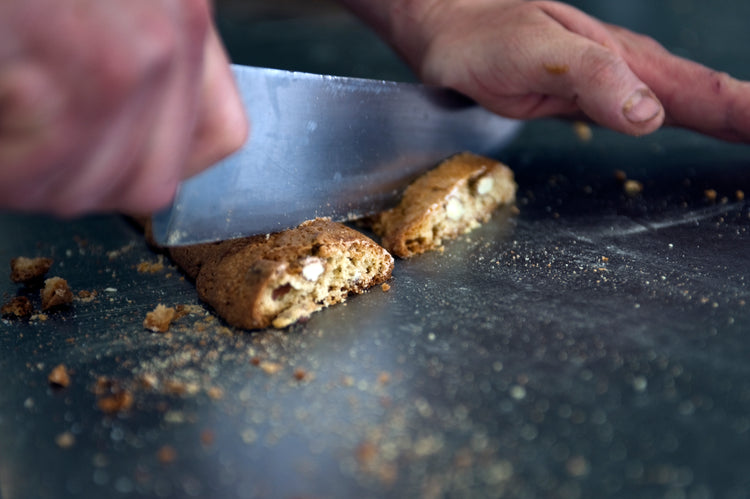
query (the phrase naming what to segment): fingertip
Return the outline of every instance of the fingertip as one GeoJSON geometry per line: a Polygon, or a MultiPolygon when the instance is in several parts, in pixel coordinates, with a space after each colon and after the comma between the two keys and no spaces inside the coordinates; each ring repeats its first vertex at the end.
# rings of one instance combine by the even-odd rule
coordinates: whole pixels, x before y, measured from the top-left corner
{"type": "Polygon", "coordinates": [[[648,131],[652,131],[660,126],[664,120],[664,109],[662,105],[650,89],[646,88],[639,88],[628,97],[622,107],[622,114],[627,121],[639,130],[648,131]]]}

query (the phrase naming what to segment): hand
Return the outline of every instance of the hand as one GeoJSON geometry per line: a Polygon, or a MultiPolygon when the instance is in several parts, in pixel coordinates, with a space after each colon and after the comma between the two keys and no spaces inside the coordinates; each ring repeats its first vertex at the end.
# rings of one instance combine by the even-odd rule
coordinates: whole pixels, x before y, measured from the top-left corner
{"type": "Polygon", "coordinates": [[[425,82],[456,89],[501,115],[523,119],[560,115],[588,118],[601,125],[632,135],[651,133],[663,124],[688,128],[726,140],[750,141],[750,85],[671,54],[652,39],[599,21],[570,6],[558,2],[509,0],[434,0],[386,1],[387,9],[369,0],[344,0],[347,4],[370,21],[407,60],[425,82]]]}
{"type": "Polygon", "coordinates": [[[41,0],[11,0],[0,3],[0,208],[39,211],[71,216],[93,211],[114,210],[143,213],[159,209],[171,199],[180,180],[207,167],[243,144],[248,128],[221,43],[212,26],[209,0],[111,0],[106,2],[41,0]]]}

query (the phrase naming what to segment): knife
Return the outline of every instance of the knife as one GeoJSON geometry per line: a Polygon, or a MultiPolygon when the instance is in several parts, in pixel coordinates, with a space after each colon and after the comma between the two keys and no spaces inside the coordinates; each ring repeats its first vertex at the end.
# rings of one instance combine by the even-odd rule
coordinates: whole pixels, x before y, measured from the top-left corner
{"type": "Polygon", "coordinates": [[[491,154],[506,145],[519,130],[520,122],[500,117],[483,109],[462,95],[448,90],[417,84],[321,75],[264,68],[233,65],[232,69],[251,125],[250,137],[240,150],[203,172],[181,183],[171,206],[152,217],[154,238],[161,246],[180,246],[280,231],[316,217],[329,217],[336,221],[347,221],[373,214],[394,205],[409,182],[447,156],[466,150],[481,154],[491,154]]]}

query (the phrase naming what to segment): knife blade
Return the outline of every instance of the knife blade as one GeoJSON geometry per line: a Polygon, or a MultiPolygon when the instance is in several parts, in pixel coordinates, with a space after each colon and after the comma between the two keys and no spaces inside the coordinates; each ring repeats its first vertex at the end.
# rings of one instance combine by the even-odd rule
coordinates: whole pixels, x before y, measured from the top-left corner
{"type": "Polygon", "coordinates": [[[394,205],[405,186],[417,176],[449,155],[466,150],[487,155],[507,144],[517,133],[521,123],[492,114],[458,93],[425,85],[322,75],[237,65],[231,67],[252,126],[250,136],[240,150],[203,172],[181,183],[171,206],[152,217],[154,238],[159,245],[180,246],[279,231],[316,217],[329,217],[336,221],[347,221],[373,214],[394,205]]]}

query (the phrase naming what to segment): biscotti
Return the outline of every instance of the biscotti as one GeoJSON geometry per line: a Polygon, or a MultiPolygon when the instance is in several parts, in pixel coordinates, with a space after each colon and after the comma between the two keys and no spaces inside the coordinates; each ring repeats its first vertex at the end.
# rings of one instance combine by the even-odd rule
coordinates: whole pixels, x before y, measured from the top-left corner
{"type": "Polygon", "coordinates": [[[516,189],[513,173],[509,168],[498,161],[471,153],[461,153],[446,159],[434,169],[424,174],[407,187],[398,206],[374,216],[373,231],[382,238],[382,244],[388,251],[401,258],[407,258],[441,246],[443,242],[468,232],[490,219],[493,211],[501,205],[514,202],[516,189]]]}
{"type": "Polygon", "coordinates": [[[171,249],[170,256],[195,282],[199,297],[210,305],[227,323],[241,328],[254,329],[270,327],[283,328],[327,306],[345,301],[350,293],[359,293],[390,278],[394,263],[390,253],[366,236],[344,225],[325,219],[315,219],[304,223],[294,229],[272,234],[171,249]]]}

